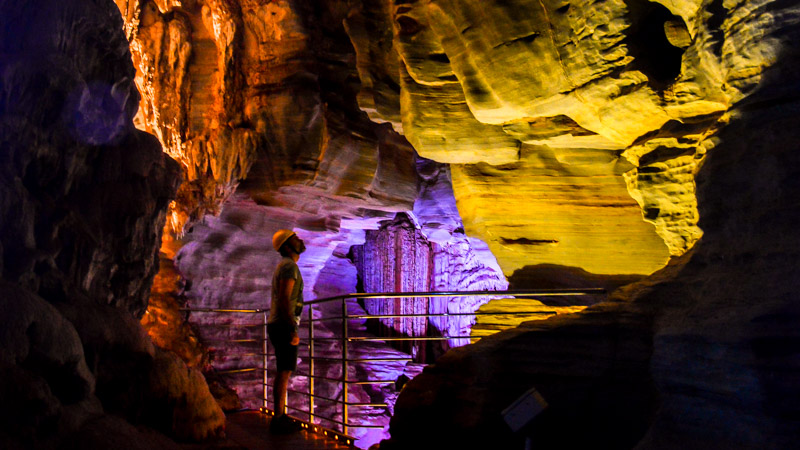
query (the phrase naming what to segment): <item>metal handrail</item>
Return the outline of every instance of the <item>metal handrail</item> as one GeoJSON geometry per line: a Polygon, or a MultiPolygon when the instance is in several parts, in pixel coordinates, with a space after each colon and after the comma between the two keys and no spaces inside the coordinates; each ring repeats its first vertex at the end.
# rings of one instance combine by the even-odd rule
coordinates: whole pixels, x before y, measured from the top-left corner
{"type": "Polygon", "coordinates": [[[315,305],[343,299],[378,299],[401,298],[444,297],[496,296],[532,297],[539,296],[578,296],[596,294],[602,294],[607,291],[603,288],[594,288],[578,289],[571,288],[567,289],[518,290],[451,291],[398,292],[382,293],[351,293],[328,297],[307,302],[303,305],[315,305]]]}
{"type": "MultiPolygon", "coordinates": [[[[367,358],[349,357],[349,346],[361,342],[440,341],[456,339],[476,341],[486,336],[349,336],[348,323],[353,320],[407,318],[505,316],[556,315],[556,311],[547,310],[498,312],[480,311],[469,313],[358,314],[348,314],[347,309],[347,299],[399,299],[403,301],[420,298],[463,297],[517,297],[580,296],[604,294],[606,289],[598,288],[582,289],[560,289],[538,290],[403,292],[387,293],[350,293],[304,302],[308,306],[306,320],[308,337],[302,342],[309,352],[301,358],[308,360],[308,373],[296,373],[308,380],[307,392],[290,390],[293,394],[306,396],[308,410],[287,406],[289,410],[300,412],[308,417],[308,421],[301,421],[308,430],[318,430],[345,442],[354,443],[356,439],[348,434],[350,428],[384,428],[376,425],[351,423],[349,411],[350,407],[386,407],[386,403],[365,403],[348,401],[349,385],[369,385],[392,384],[395,380],[350,379],[348,372],[351,363],[369,364],[375,362],[410,361],[414,358],[367,358]],[[316,337],[314,327],[320,322],[341,320],[340,337],[316,337]],[[315,361],[325,361],[341,364],[341,378],[315,375],[315,361]],[[340,405],[342,420],[317,414],[315,410],[315,399],[340,405]],[[342,302],[341,315],[313,318],[314,307],[331,302],[342,302]],[[316,343],[332,341],[341,343],[341,355],[337,357],[315,355],[316,343]],[[339,393],[335,399],[315,394],[315,383],[327,382],[339,384],[339,393]],[[341,431],[327,429],[318,425],[320,420],[341,426],[341,431]]],[[[224,370],[217,372],[224,374],[262,371],[262,411],[269,412],[269,393],[268,358],[274,354],[269,351],[267,329],[268,309],[244,309],[184,308],[180,311],[233,314],[237,313],[260,314],[263,331],[261,339],[238,339],[225,341],[235,343],[262,342],[262,352],[247,354],[262,357],[261,366],[224,370]]]]}

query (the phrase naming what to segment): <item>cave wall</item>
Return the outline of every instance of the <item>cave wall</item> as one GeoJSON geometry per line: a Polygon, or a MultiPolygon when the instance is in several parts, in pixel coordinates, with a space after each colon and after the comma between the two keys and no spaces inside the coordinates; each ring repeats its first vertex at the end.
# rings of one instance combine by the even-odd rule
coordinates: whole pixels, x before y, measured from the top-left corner
{"type": "MultiPolygon", "coordinates": [[[[798,438],[797,407],[788,399],[797,397],[797,319],[795,246],[796,189],[797,119],[798,53],[792,43],[797,37],[798,7],[786,2],[704,3],[691,23],[693,43],[684,56],[682,70],[694,80],[711,62],[725,70],[710,72],[718,82],[703,90],[718,89],[728,91],[731,108],[712,134],[698,142],[705,154],[697,172],[697,206],[703,235],[693,249],[643,281],[627,286],[613,295],[613,302],[592,307],[574,316],[524,324],[517,329],[486,338],[474,346],[451,351],[409,384],[398,400],[392,424],[392,439],[381,448],[402,448],[422,433],[437,433],[432,445],[521,445],[523,435],[528,432],[537,448],[593,447],[610,448],[794,448],[798,438]],[[533,386],[550,405],[523,434],[513,435],[501,419],[500,411],[533,386]]],[[[676,167],[671,161],[660,159],[661,173],[676,167]]]]}
{"type": "MultiPolygon", "coordinates": [[[[183,278],[183,298],[163,298],[198,306],[261,306],[275,256],[268,241],[274,227],[294,227],[312,244],[303,266],[311,296],[350,290],[356,277],[345,251],[398,212],[413,213],[434,249],[458,235],[460,219],[472,251],[493,253],[506,275],[532,264],[556,263],[603,274],[648,274],[673,257],[673,264],[582,314],[529,324],[449,354],[406,389],[397,406],[391,447],[433,425],[444,446],[474,437],[513,440],[496,413],[532,385],[552,403],[536,430],[541,447],[602,442],[616,447],[789,448],[797,441],[795,279],[796,153],[797,5],[782,1],[472,2],[467,0],[351,2],[117,1],[121,19],[111,3],[70,0],[62,2],[0,2],[0,147],[3,352],[0,361],[4,381],[1,439],[11,447],[89,445],[100,435],[117,433],[143,440],[140,433],[108,412],[182,438],[200,439],[220,432],[223,420],[198,373],[152,345],[139,324],[159,262],[158,247],[164,224],[170,238],[179,238],[194,223],[180,250],[163,248],[165,286],[180,282],[168,269],[174,260],[183,278]],[[450,172],[456,208],[419,188],[444,169],[450,172]],[[416,163],[415,151],[451,168],[416,163]],[[173,408],[189,392],[186,411],[173,408]]],[[[171,304],[153,309],[154,321],[180,318],[171,304]]],[[[181,353],[202,367],[193,347],[181,353]]]]}
{"type": "MultiPolygon", "coordinates": [[[[676,43],[686,37],[685,22],[661,9],[606,3],[590,21],[576,12],[589,5],[560,5],[548,32],[540,28],[552,5],[528,4],[487,5],[485,13],[460,2],[293,2],[119,2],[137,71],[136,84],[145,95],[135,123],[156,135],[168,153],[181,163],[186,180],[168,214],[167,238],[181,237],[186,224],[244,203],[243,215],[262,207],[280,209],[280,215],[295,217],[281,224],[319,234],[314,266],[323,269],[335,245],[360,243],[362,233],[420,200],[414,214],[435,216],[436,204],[418,196],[427,170],[414,163],[414,152],[447,164],[457,208],[449,201],[447,211],[479,249],[486,245],[506,275],[532,264],[558,264],[603,274],[647,274],[663,266],[670,255],[680,255],[699,238],[692,176],[702,155],[684,130],[669,132],[685,116],[692,117],[694,134],[701,134],[716,122],[721,104],[694,96],[667,97],[650,57],[634,58],[635,49],[650,42],[636,34],[653,20],[671,23],[676,43]],[[664,135],[656,148],[644,142],[623,155],[624,150],[646,133],[664,135]],[[550,69],[555,60],[572,62],[569,68],[550,69]],[[664,192],[684,192],[680,199],[664,200],[664,192]],[[516,8],[528,11],[524,20],[508,13],[516,8]],[[665,157],[672,170],[661,170],[665,157]],[[579,42],[568,41],[576,29],[579,42]],[[504,62],[483,67],[486,60],[504,62]],[[460,26],[466,33],[452,34],[460,26]]],[[[150,317],[170,316],[184,302],[176,290],[153,294],[173,301],[152,309],[150,317]]],[[[431,219],[433,240],[448,240],[454,226],[431,219]]],[[[177,337],[171,348],[195,347],[190,333],[163,331],[177,337]]],[[[217,297],[232,298],[226,286],[211,289],[217,297]]],[[[681,63],[671,56],[671,71],[681,63]]]]}
{"type": "Polygon", "coordinates": [[[664,266],[669,257],[683,254],[699,237],[693,176],[706,150],[698,143],[713,130],[737,91],[721,88],[719,62],[690,46],[699,29],[692,23],[699,17],[697,4],[641,2],[552,2],[388,1],[359,5],[346,23],[356,52],[362,85],[358,101],[374,120],[386,120],[405,135],[423,157],[451,164],[455,194],[467,234],[487,242],[507,276],[528,264],[552,262],[602,274],[648,274],[664,266]]]}
{"type": "Polygon", "coordinates": [[[156,349],[139,324],[158,265],[157,254],[169,202],[173,199],[181,177],[177,163],[163,153],[156,138],[133,127],[140,97],[133,82],[135,72],[119,12],[111,2],[69,1],[57,2],[0,2],[0,243],[2,285],[0,369],[2,373],[0,443],[4,448],[102,447],[103,435],[119,435],[145,446],[173,447],[175,443],[150,428],[179,439],[201,439],[221,433],[225,421],[198,372],[189,372],[181,361],[156,349]]]}
{"type": "Polygon", "coordinates": [[[278,204],[289,207],[303,198],[303,212],[331,215],[334,209],[352,209],[353,205],[336,206],[351,197],[364,203],[355,206],[396,207],[408,202],[415,190],[412,151],[406,142],[365,118],[355,103],[357,80],[352,60],[352,50],[340,22],[345,12],[341,3],[309,4],[302,2],[203,1],[167,2],[137,0],[117,3],[123,15],[137,73],[136,81],[145,98],[137,120],[141,127],[159,137],[167,152],[181,162],[187,179],[173,208],[172,232],[180,234],[187,219],[197,220],[205,213],[218,213],[223,202],[246,176],[246,191],[261,204],[278,204]]]}
{"type": "Polygon", "coordinates": [[[423,157],[451,164],[454,191],[466,234],[487,243],[506,275],[530,264],[560,264],[603,274],[648,274],[663,266],[670,256],[682,255],[699,237],[693,176],[706,151],[697,143],[715,127],[731,98],[712,83],[720,70],[691,47],[698,6],[661,5],[642,1],[556,4],[520,1],[474,7],[468,2],[293,2],[165,2],[118,1],[137,70],[136,83],[145,95],[136,123],[158,136],[168,153],[181,162],[187,179],[170,211],[168,231],[179,236],[185,223],[219,211],[236,187],[257,203],[313,214],[335,232],[339,218],[375,217],[372,211],[403,210],[415,192],[412,167],[402,134],[423,157]],[[375,154],[375,140],[394,143],[375,154]],[[510,12],[526,10],[524,17],[510,12]]]}

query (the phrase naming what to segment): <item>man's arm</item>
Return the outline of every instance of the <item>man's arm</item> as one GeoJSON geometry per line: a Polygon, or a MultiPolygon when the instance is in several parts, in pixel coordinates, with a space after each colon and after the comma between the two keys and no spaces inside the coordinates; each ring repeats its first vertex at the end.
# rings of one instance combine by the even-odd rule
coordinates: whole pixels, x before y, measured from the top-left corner
{"type": "MultiPolygon", "coordinates": [[[[290,311],[290,301],[296,280],[291,278],[283,278],[279,280],[280,285],[278,291],[278,301],[279,305],[278,312],[280,318],[287,323],[295,324],[295,320],[293,311],[290,311]]],[[[299,345],[299,337],[296,330],[293,332],[291,344],[294,345],[299,345]]]]}

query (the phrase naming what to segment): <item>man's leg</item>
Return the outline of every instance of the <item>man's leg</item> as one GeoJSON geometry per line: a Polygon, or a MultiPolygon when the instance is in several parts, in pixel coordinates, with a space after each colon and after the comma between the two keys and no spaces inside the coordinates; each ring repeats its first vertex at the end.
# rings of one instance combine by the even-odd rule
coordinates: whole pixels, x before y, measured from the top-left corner
{"type": "Polygon", "coordinates": [[[288,386],[288,382],[292,372],[290,371],[278,371],[273,384],[273,402],[275,406],[275,418],[285,414],[286,397],[288,386]]]}

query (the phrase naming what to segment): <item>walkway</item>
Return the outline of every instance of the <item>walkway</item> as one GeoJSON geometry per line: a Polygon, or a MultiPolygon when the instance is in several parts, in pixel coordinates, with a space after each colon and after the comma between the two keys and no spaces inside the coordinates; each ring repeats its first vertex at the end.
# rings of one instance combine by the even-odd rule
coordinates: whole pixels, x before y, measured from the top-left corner
{"type": "Polygon", "coordinates": [[[301,450],[334,449],[348,449],[352,447],[339,444],[333,440],[304,430],[290,435],[272,435],[269,431],[270,417],[257,411],[247,411],[228,414],[226,430],[227,438],[213,443],[195,444],[187,444],[180,446],[185,450],[209,450],[213,449],[228,450],[301,450]]]}

